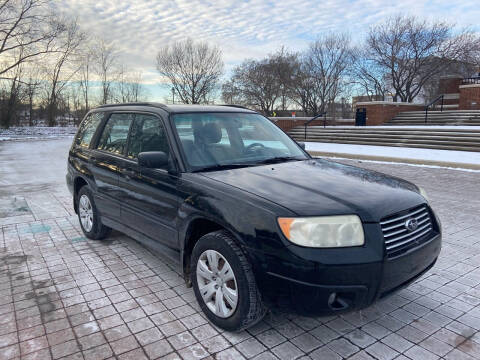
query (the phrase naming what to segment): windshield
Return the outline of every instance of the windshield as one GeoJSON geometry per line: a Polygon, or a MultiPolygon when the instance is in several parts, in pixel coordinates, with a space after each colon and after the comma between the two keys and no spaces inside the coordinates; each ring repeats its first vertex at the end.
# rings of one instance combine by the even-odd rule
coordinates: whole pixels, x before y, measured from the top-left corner
{"type": "Polygon", "coordinates": [[[272,161],[284,161],[303,160],[308,158],[298,145],[266,118],[258,114],[244,113],[189,113],[173,115],[173,122],[181,143],[188,165],[194,170],[199,170],[224,166],[250,166],[262,164],[272,161]]]}

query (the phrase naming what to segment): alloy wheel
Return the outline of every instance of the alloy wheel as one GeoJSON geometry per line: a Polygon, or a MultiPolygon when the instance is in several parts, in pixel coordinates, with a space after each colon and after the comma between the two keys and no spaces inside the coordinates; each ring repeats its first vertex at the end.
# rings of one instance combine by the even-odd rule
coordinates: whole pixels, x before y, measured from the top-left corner
{"type": "Polygon", "coordinates": [[[93,209],[90,200],[87,195],[86,196],[85,194],[80,197],[79,202],[79,214],[81,223],[85,231],[89,232],[92,230],[93,226],[93,209]]]}
{"type": "Polygon", "coordinates": [[[196,270],[197,281],[200,293],[209,310],[217,316],[223,318],[229,318],[235,311],[238,304],[238,289],[235,275],[232,268],[224,256],[215,250],[206,250],[200,256],[197,263],[196,270]]]}

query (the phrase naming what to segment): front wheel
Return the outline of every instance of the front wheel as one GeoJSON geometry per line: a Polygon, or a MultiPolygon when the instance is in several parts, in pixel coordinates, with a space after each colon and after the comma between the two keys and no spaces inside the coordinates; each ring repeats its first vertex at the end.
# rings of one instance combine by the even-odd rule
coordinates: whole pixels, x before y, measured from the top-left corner
{"type": "Polygon", "coordinates": [[[203,311],[211,322],[217,326],[229,331],[238,331],[246,328],[261,320],[266,311],[262,303],[259,291],[258,291],[251,267],[241,249],[237,246],[229,233],[225,231],[216,231],[200,238],[193,249],[191,261],[191,278],[195,295],[203,311]]]}

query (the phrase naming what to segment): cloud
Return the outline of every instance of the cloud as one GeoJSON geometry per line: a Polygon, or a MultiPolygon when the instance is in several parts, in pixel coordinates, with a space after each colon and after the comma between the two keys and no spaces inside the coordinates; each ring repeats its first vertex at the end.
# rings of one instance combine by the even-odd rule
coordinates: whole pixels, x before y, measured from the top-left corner
{"type": "Polygon", "coordinates": [[[57,0],[55,6],[63,12],[77,16],[82,27],[92,33],[114,43],[127,66],[144,71],[144,79],[150,84],[161,80],[155,73],[155,56],[159,47],[173,41],[181,40],[188,37],[213,43],[222,48],[226,65],[228,70],[246,58],[260,58],[284,45],[293,50],[303,50],[310,41],[326,31],[338,31],[350,33],[355,42],[360,42],[370,26],[383,20],[390,15],[403,12],[434,20],[446,20],[462,27],[469,26],[479,32],[478,20],[480,13],[477,0],[452,1],[448,0],[404,0],[396,2],[386,2],[382,0],[301,0],[147,0],[57,0]]]}

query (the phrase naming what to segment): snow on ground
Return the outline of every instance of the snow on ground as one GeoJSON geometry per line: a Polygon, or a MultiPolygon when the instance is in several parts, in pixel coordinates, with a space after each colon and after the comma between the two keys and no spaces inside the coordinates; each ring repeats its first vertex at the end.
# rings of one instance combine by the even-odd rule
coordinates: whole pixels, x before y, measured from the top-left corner
{"type": "Polygon", "coordinates": [[[42,139],[52,138],[67,137],[73,136],[77,132],[77,127],[70,126],[64,127],[51,127],[35,126],[33,127],[12,127],[8,129],[0,129],[0,141],[15,140],[42,139]]]}
{"type": "Polygon", "coordinates": [[[332,143],[306,142],[306,150],[327,153],[359,155],[381,157],[399,159],[411,159],[421,161],[426,161],[443,163],[447,162],[460,164],[471,164],[480,165],[480,152],[455,151],[447,150],[440,150],[416,148],[361,145],[342,144],[332,143]]]}

